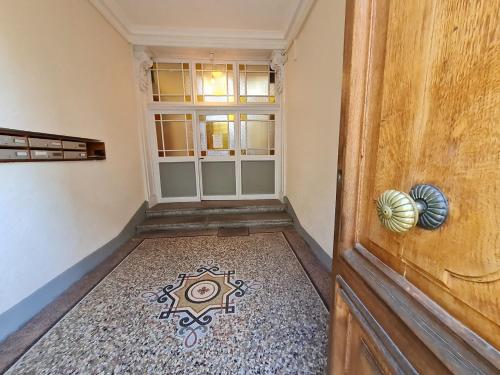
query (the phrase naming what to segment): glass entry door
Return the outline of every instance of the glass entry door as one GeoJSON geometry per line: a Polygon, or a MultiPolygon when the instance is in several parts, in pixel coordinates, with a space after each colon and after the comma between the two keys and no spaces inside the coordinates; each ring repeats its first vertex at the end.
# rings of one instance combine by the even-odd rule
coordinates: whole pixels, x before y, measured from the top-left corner
{"type": "Polygon", "coordinates": [[[156,113],[154,116],[154,141],[150,143],[157,145],[153,151],[153,159],[156,171],[155,176],[156,194],[160,202],[200,201],[199,184],[199,169],[194,133],[195,124],[195,119],[192,113],[156,113]]]}
{"type": "Polygon", "coordinates": [[[239,196],[238,181],[239,172],[237,136],[238,131],[236,117],[235,113],[214,113],[212,114],[199,114],[198,119],[199,143],[199,157],[200,185],[201,199],[206,200],[223,200],[238,199],[239,196]]]}
{"type": "Polygon", "coordinates": [[[279,198],[281,171],[281,164],[279,148],[279,132],[275,113],[264,111],[201,111],[181,112],[168,111],[152,114],[154,120],[151,135],[152,153],[154,165],[155,190],[159,202],[181,202],[207,200],[264,199],[274,199],[279,198]]]}

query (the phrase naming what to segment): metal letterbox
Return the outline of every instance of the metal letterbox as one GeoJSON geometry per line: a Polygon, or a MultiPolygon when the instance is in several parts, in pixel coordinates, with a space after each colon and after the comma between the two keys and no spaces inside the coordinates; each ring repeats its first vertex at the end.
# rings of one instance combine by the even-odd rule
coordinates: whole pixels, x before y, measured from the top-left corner
{"type": "Polygon", "coordinates": [[[18,160],[29,159],[29,153],[27,150],[17,149],[0,149],[0,160],[18,160]]]}
{"type": "Polygon", "coordinates": [[[86,149],[86,143],[82,142],[68,141],[63,141],[63,143],[62,144],[64,149],[71,150],[81,150],[85,151],[86,149]]]}
{"type": "Polygon", "coordinates": [[[64,151],[64,159],[86,159],[87,157],[87,153],[82,151],[64,151]]]}
{"type": "Polygon", "coordinates": [[[34,159],[62,159],[63,157],[63,152],[61,151],[40,150],[31,150],[31,158],[34,159]]]}
{"type": "Polygon", "coordinates": [[[25,137],[20,136],[4,135],[0,135],[0,146],[5,147],[25,147],[28,145],[27,138],[25,137]]]}
{"type": "Polygon", "coordinates": [[[33,138],[29,138],[29,146],[33,148],[47,148],[58,149],[62,148],[62,142],[59,140],[51,139],[33,138]]]}

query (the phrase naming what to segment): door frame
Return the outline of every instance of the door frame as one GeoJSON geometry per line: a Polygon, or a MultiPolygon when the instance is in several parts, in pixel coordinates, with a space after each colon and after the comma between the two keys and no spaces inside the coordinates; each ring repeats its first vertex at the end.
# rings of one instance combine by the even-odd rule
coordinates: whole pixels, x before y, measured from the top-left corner
{"type": "Polygon", "coordinates": [[[370,141],[367,135],[374,109],[367,105],[369,94],[373,95],[373,80],[379,79],[383,73],[384,56],[370,55],[374,51],[382,50],[373,48],[374,43],[383,43],[388,16],[388,2],[373,0],[353,0],[346,3],[343,75],[338,162],[333,267],[332,278],[333,288],[331,321],[329,331],[328,374],[344,374],[346,370],[343,366],[349,353],[346,349],[349,338],[349,324],[354,321],[362,326],[365,334],[363,340],[376,362],[379,357],[384,359],[383,370],[393,373],[411,373],[415,368],[425,372],[444,373],[496,373],[500,359],[499,351],[452,316],[424,293],[358,243],[358,232],[360,193],[365,144],[370,141]]]}
{"type": "Polygon", "coordinates": [[[153,178],[154,184],[151,188],[155,190],[152,193],[156,196],[159,203],[190,202],[197,202],[201,201],[201,196],[199,180],[199,176],[198,149],[197,137],[194,136],[196,127],[195,118],[196,114],[195,111],[189,110],[174,109],[164,110],[155,109],[148,111],[147,134],[150,147],[148,151],[153,167],[153,178]],[[181,156],[161,157],[158,155],[155,125],[155,114],[192,114],[192,116],[194,156],[181,156]],[[161,190],[161,184],[159,168],[159,163],[174,163],[178,162],[193,162],[195,166],[196,190],[196,196],[178,197],[174,197],[168,198],[162,197],[161,190]]]}
{"type": "MultiPolygon", "coordinates": [[[[275,92],[275,103],[263,103],[241,104],[238,90],[239,74],[239,64],[269,64],[270,60],[224,59],[190,58],[158,58],[153,60],[158,63],[190,63],[192,103],[184,103],[152,102],[153,94],[150,75],[148,74],[148,88],[145,96],[146,104],[146,135],[148,139],[146,154],[150,159],[152,168],[151,172],[153,183],[150,187],[150,197],[155,197],[155,201],[159,203],[182,202],[208,200],[233,199],[237,200],[268,199],[283,199],[283,181],[284,165],[282,141],[283,124],[281,103],[283,94],[275,92]],[[196,176],[197,197],[162,198],[158,166],[158,156],[155,150],[156,144],[156,135],[154,129],[154,113],[189,113],[193,115],[193,128],[195,155],[199,155],[199,139],[196,135],[198,130],[198,114],[205,112],[233,113],[237,114],[238,122],[236,126],[239,133],[239,113],[250,113],[275,114],[275,155],[260,156],[246,155],[239,155],[240,162],[236,162],[237,179],[240,177],[241,160],[275,160],[275,189],[274,194],[243,195],[241,191],[241,180],[237,181],[237,196],[218,196],[202,197],[200,175],[201,175],[200,162],[196,162],[196,176]],[[198,103],[196,97],[196,72],[195,63],[212,63],[216,64],[225,64],[232,63],[234,68],[233,86],[235,103],[198,103]]],[[[176,157],[170,162],[183,161],[183,157],[176,157]]],[[[239,136],[236,141],[238,146],[240,141],[239,136]]],[[[192,157],[186,157],[191,161],[192,157]]]]}
{"type": "MultiPolygon", "coordinates": [[[[158,203],[191,202],[199,202],[203,200],[245,200],[268,199],[281,199],[282,189],[282,170],[283,164],[282,141],[282,119],[281,110],[278,105],[228,105],[215,107],[211,105],[168,105],[155,103],[148,108],[147,135],[150,147],[147,154],[151,160],[153,168],[153,179],[152,194],[156,195],[158,203]],[[203,196],[201,186],[201,166],[199,142],[199,114],[215,114],[230,113],[235,114],[235,147],[236,195],[232,196],[203,196]],[[193,132],[194,157],[158,157],[154,114],[192,114],[193,132]],[[240,144],[240,113],[261,114],[275,114],[275,155],[241,155],[240,144]],[[196,183],[197,195],[192,197],[174,197],[168,198],[162,197],[158,163],[191,161],[195,162],[196,183]],[[272,160],[275,164],[275,190],[273,194],[242,194],[241,187],[241,162],[247,160],[272,160]]],[[[221,160],[221,157],[203,157],[206,162],[221,160]]],[[[226,157],[229,159],[234,157],[226,157]]]]}
{"type": "Polygon", "coordinates": [[[194,137],[198,139],[196,141],[198,148],[195,154],[197,156],[198,170],[197,168],[198,174],[197,178],[198,184],[198,192],[199,190],[201,200],[237,200],[241,199],[239,186],[241,185],[240,142],[240,132],[239,119],[240,115],[237,111],[214,109],[199,110],[195,111],[196,117],[196,128],[193,133],[194,137]],[[201,141],[200,121],[199,118],[200,115],[215,115],[218,114],[232,114],[235,116],[234,121],[234,126],[235,148],[233,156],[201,156],[201,150],[199,146],[201,141]],[[203,195],[203,182],[202,163],[209,163],[212,162],[234,162],[235,166],[235,195],[203,195]]]}

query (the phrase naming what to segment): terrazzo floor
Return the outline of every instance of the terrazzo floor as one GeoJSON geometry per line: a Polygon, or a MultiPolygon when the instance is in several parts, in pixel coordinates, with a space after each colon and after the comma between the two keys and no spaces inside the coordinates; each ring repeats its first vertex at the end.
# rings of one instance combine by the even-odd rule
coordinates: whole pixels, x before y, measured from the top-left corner
{"type": "Polygon", "coordinates": [[[5,374],[323,374],[326,366],[328,312],[281,232],[234,237],[201,236],[197,237],[154,238],[146,239],[11,367],[5,374]]]}

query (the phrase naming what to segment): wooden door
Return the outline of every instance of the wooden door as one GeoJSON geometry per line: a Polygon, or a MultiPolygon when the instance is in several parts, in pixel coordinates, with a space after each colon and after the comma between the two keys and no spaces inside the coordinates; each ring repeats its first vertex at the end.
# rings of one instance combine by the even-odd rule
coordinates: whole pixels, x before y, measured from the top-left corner
{"type": "Polygon", "coordinates": [[[500,373],[500,183],[500,1],[496,0],[353,0],[347,2],[344,57],[344,72],[334,264],[335,286],[335,306],[332,314],[330,370],[333,374],[396,373],[465,374],[500,373]],[[449,214],[444,225],[434,231],[416,227],[403,234],[392,232],[380,223],[374,202],[385,190],[394,189],[408,194],[413,185],[423,183],[437,185],[445,194],[449,203],[449,214]]]}

